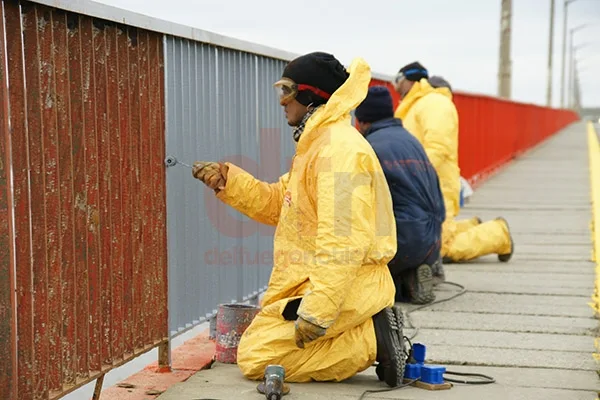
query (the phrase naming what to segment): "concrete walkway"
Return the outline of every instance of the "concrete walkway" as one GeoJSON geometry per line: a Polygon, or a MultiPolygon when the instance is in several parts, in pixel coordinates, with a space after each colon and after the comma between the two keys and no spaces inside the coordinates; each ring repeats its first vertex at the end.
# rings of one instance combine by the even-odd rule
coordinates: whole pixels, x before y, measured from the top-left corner
{"type": "MultiPolygon", "coordinates": [[[[485,220],[502,215],[509,221],[516,245],[514,258],[507,264],[498,263],[496,257],[487,257],[475,263],[446,266],[447,279],[465,286],[469,292],[455,299],[414,312],[411,318],[420,331],[413,341],[427,344],[427,362],[446,365],[449,370],[481,373],[495,377],[498,383],[487,385],[456,385],[450,390],[433,392],[411,387],[366,395],[365,399],[427,399],[594,400],[600,387],[596,363],[592,356],[598,324],[588,303],[594,288],[594,266],[591,260],[591,237],[589,227],[591,216],[586,128],[584,124],[575,124],[524,156],[480,187],[462,213],[461,218],[478,215],[485,220]]],[[[209,370],[201,371],[185,382],[174,386],[160,396],[159,400],[244,399],[265,398],[256,392],[256,383],[244,380],[236,366],[217,364],[209,370]]],[[[292,386],[292,392],[283,399],[326,399],[357,400],[366,389],[384,389],[371,368],[345,383],[333,384],[310,383],[292,386]]],[[[438,291],[438,299],[450,295],[455,288],[447,286],[438,291]]]]}

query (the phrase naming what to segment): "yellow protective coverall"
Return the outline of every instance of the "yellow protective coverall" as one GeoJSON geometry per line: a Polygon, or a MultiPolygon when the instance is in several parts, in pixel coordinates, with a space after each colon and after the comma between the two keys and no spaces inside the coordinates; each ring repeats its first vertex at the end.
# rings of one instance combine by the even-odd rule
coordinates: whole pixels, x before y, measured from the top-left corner
{"type": "Polygon", "coordinates": [[[369,65],[359,57],[351,64],[347,81],[309,119],[299,140],[290,171],[274,183],[262,182],[229,162],[225,189],[216,194],[219,199],[256,221],[275,226],[273,269],[260,311],[242,336],[238,349],[237,364],[248,379],[261,380],[267,364],[282,364],[286,370],[286,382],[342,381],[369,367],[376,360],[377,346],[372,317],[381,310],[394,304],[395,287],[387,266],[396,251],[395,224],[391,197],[384,173],[371,146],[351,124],[350,112],[366,97],[371,76],[369,65]],[[325,335],[299,349],[294,340],[294,321],[286,321],[282,315],[287,302],[302,298],[297,314],[308,321],[327,329],[325,335]]]}
{"type": "Polygon", "coordinates": [[[401,119],[406,129],[420,141],[438,175],[446,209],[446,218],[442,227],[442,256],[456,262],[471,260],[489,254],[505,255],[512,252],[512,242],[506,221],[499,219],[483,223],[473,219],[459,221],[455,219],[460,211],[460,171],[458,163],[458,114],[452,99],[452,92],[446,87],[433,88],[425,78],[415,83],[396,110],[395,117],[401,119]]]}

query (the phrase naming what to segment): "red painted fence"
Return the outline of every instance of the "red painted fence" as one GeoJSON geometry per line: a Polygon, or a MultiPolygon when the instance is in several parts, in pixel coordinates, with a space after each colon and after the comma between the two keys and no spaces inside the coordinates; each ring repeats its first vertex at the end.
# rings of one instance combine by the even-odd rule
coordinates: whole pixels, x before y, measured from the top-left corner
{"type": "MultiPolygon", "coordinates": [[[[493,97],[454,92],[453,98],[459,114],[459,165],[461,169],[461,175],[475,186],[496,170],[523,152],[538,144],[572,122],[576,121],[580,118],[574,111],[548,108],[531,104],[517,103],[493,97]]],[[[399,101],[399,97],[390,83],[373,79],[370,86],[383,85],[388,87],[392,93],[396,107],[399,101]]]]}
{"type": "Polygon", "coordinates": [[[0,50],[0,95],[2,102],[0,149],[0,328],[0,399],[48,399],[57,397],[103,374],[110,369],[168,340],[167,307],[164,150],[164,100],[162,35],[114,24],[29,3],[5,0],[1,2],[0,34],[6,47],[0,50]],[[10,171],[13,176],[13,190],[9,184],[10,171]],[[14,227],[11,219],[14,206],[14,227]]]}

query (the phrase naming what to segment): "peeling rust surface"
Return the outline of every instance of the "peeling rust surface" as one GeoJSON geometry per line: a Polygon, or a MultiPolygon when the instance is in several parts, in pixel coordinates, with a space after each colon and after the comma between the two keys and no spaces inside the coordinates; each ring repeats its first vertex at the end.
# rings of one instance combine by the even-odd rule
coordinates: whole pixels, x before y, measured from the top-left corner
{"type": "Polygon", "coordinates": [[[2,358],[0,373],[0,398],[54,399],[82,385],[165,340],[168,331],[166,315],[166,260],[164,148],[163,103],[164,94],[161,35],[27,2],[2,1],[1,28],[2,47],[0,53],[0,205],[0,347],[2,358]],[[12,168],[15,186],[11,192],[7,179],[12,168]],[[14,228],[9,225],[11,208],[16,215],[14,228]],[[16,275],[11,266],[13,243],[16,275]],[[10,85],[3,85],[7,74],[10,85]]]}
{"type": "Polygon", "coordinates": [[[31,252],[30,244],[29,183],[28,133],[26,122],[26,109],[22,58],[23,44],[20,39],[21,23],[18,3],[10,2],[4,2],[4,20],[6,36],[6,46],[7,68],[10,83],[9,98],[11,131],[23,133],[11,137],[11,151],[13,178],[13,206],[15,215],[19,216],[15,221],[14,233],[16,265],[15,287],[17,309],[16,316],[17,324],[19,328],[16,334],[19,345],[17,349],[17,364],[18,368],[17,389],[12,391],[23,398],[31,398],[33,394],[32,378],[33,372],[33,342],[31,269],[29,267],[31,252]]]}
{"type": "Polygon", "coordinates": [[[121,211],[122,216],[121,223],[121,247],[122,287],[123,293],[121,314],[123,332],[120,352],[127,354],[133,354],[134,315],[133,311],[133,289],[127,287],[133,279],[132,237],[131,233],[132,221],[132,193],[131,136],[123,133],[130,132],[131,122],[130,104],[131,100],[131,86],[129,53],[127,35],[127,27],[118,27],[116,31],[116,56],[118,60],[117,92],[118,96],[118,121],[120,134],[120,162],[119,167],[121,174],[120,184],[121,190],[121,211]]]}
{"type": "Polygon", "coordinates": [[[140,141],[139,166],[140,189],[142,218],[140,226],[142,243],[140,277],[142,281],[142,302],[141,307],[142,323],[138,328],[141,332],[141,347],[147,346],[151,340],[153,325],[150,321],[150,315],[154,315],[155,311],[152,307],[152,300],[151,273],[153,266],[153,262],[148,244],[151,240],[152,213],[151,208],[152,204],[151,193],[152,184],[151,179],[150,147],[151,143],[149,119],[150,113],[150,93],[148,73],[149,69],[148,54],[148,32],[138,32],[138,73],[140,84],[139,92],[141,124],[141,136],[147,139],[140,141]]]}
{"type": "Polygon", "coordinates": [[[130,90],[129,108],[130,112],[130,139],[131,143],[130,162],[131,195],[132,213],[131,247],[132,255],[132,292],[133,302],[132,313],[135,317],[132,322],[132,330],[134,334],[132,338],[134,351],[144,348],[142,336],[144,316],[142,306],[143,289],[142,254],[143,249],[141,232],[142,214],[141,201],[140,178],[140,150],[142,133],[141,128],[142,115],[140,105],[139,52],[139,45],[137,40],[138,30],[131,28],[128,32],[128,47],[130,90]]]}
{"type": "MultiPolygon", "coordinates": [[[[6,83],[7,66],[7,56],[3,45],[5,38],[4,26],[0,23],[0,398],[5,399],[16,398],[16,381],[17,377],[16,360],[14,351],[16,344],[15,332],[16,322],[14,298],[14,278],[12,257],[14,253],[12,245],[13,229],[11,221],[12,201],[10,187],[10,143],[11,133],[9,129],[9,98],[8,87],[6,83]]],[[[4,12],[0,6],[0,22],[4,21],[4,12]]]]}
{"type": "Polygon", "coordinates": [[[86,379],[89,375],[88,353],[89,349],[88,335],[89,305],[88,300],[89,274],[87,258],[89,253],[86,245],[88,213],[86,183],[87,167],[85,157],[85,150],[88,137],[86,128],[89,124],[85,117],[84,104],[83,64],[82,45],[81,18],[74,14],[66,14],[67,30],[69,83],[70,91],[71,155],[74,170],[73,181],[73,195],[74,199],[73,210],[74,254],[74,283],[75,295],[72,309],[74,313],[73,321],[75,338],[73,359],[65,362],[68,364],[72,363],[72,369],[66,369],[65,384],[73,384],[79,379],[86,379]]]}

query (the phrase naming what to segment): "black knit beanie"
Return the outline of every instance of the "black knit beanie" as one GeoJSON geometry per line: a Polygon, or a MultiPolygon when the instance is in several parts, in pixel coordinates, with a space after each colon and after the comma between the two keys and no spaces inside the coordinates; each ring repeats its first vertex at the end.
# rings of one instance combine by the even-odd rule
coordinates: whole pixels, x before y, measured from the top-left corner
{"type": "Polygon", "coordinates": [[[358,121],[370,123],[384,119],[394,117],[393,101],[390,93],[387,87],[383,86],[374,86],[369,88],[368,93],[365,99],[355,110],[355,116],[358,121]]]}
{"type": "Polygon", "coordinates": [[[399,71],[399,73],[403,74],[407,80],[416,82],[421,80],[423,78],[428,78],[428,72],[426,68],[422,66],[419,62],[414,62],[402,67],[399,71]]]}
{"type": "Polygon", "coordinates": [[[314,52],[299,57],[291,61],[285,68],[281,78],[288,78],[292,80],[297,84],[303,84],[312,86],[324,92],[323,95],[319,95],[309,90],[300,90],[295,98],[298,102],[306,106],[310,105],[317,106],[326,103],[329,97],[346,81],[349,76],[345,68],[333,55],[322,52],[314,52]]]}

